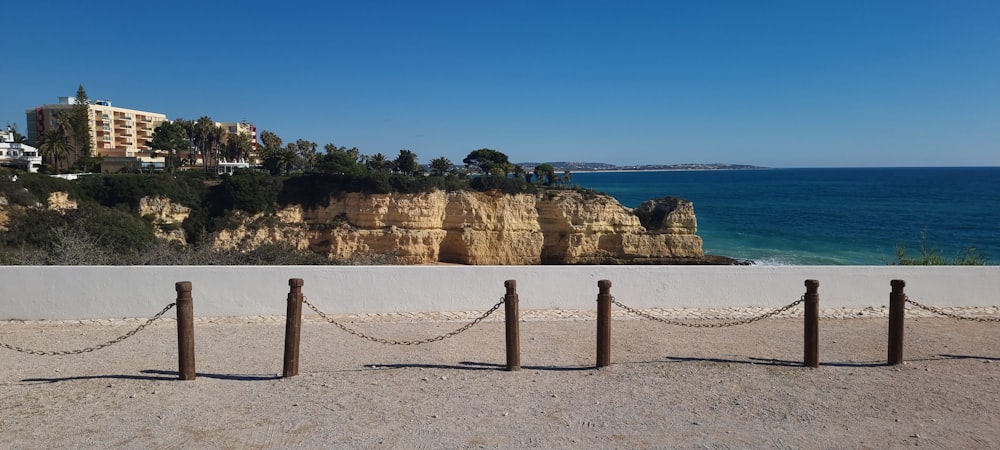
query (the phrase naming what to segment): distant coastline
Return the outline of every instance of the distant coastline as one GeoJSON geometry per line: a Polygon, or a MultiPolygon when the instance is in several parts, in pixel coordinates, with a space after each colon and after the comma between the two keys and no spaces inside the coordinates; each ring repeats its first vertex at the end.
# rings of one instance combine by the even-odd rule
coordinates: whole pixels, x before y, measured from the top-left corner
{"type": "Polygon", "coordinates": [[[556,172],[630,172],[663,171],[697,171],[720,170],[759,170],[770,169],[766,167],[750,165],[717,163],[705,164],[688,163],[684,164],[665,164],[620,166],[606,163],[588,162],[524,162],[515,164],[530,173],[539,164],[550,164],[556,172]]]}

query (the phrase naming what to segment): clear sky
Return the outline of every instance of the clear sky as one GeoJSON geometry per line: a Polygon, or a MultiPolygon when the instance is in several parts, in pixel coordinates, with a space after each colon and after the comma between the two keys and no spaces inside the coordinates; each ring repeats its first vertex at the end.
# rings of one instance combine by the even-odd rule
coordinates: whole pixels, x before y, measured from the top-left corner
{"type": "Polygon", "coordinates": [[[206,115],[218,121],[248,121],[291,142],[298,138],[395,156],[403,148],[416,152],[423,163],[442,155],[457,163],[472,150],[485,147],[503,151],[515,162],[554,161],[606,162],[622,165],[668,163],[736,163],[775,167],[1000,165],[1000,2],[993,0],[679,1],[415,1],[145,2],[11,1],[2,7],[4,64],[0,64],[0,123],[11,122],[26,131],[24,110],[73,94],[82,83],[91,99],[111,99],[114,105],[191,119],[206,115]]]}

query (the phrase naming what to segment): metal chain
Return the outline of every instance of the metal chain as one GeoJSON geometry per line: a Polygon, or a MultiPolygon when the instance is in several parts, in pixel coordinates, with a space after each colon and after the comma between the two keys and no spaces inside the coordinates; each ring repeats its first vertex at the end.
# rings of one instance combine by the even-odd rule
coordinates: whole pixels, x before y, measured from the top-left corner
{"type": "Polygon", "coordinates": [[[321,311],[304,297],[302,301],[322,318],[346,332],[355,336],[375,342],[384,344],[395,345],[419,345],[443,340],[459,334],[471,328],[495,312],[505,302],[504,297],[495,305],[480,316],[454,331],[430,338],[419,340],[395,340],[379,338],[371,336],[350,328],[338,322],[321,311]]]}
{"type": "Polygon", "coordinates": [[[964,316],[947,312],[940,308],[923,305],[911,299],[904,294],[905,301],[920,309],[939,315],[960,320],[966,320],[980,322],[1000,322],[1000,317],[978,317],[964,316]]]}
{"type": "Polygon", "coordinates": [[[163,316],[168,311],[176,305],[176,303],[172,303],[167,305],[164,309],[133,330],[114,339],[98,345],[77,350],[57,351],[47,351],[30,349],[22,347],[15,346],[0,342],[0,346],[15,351],[28,354],[46,356],[51,356],[72,355],[92,352],[121,342],[131,337],[151,324],[163,316]]]}
{"type": "Polygon", "coordinates": [[[653,315],[625,305],[619,302],[612,296],[612,303],[628,312],[639,316],[648,319],[671,325],[693,328],[719,328],[749,324],[761,320],[777,315],[790,309],[800,304],[805,300],[804,294],[801,298],[786,306],[772,310],[757,316],[726,322],[704,323],[696,323],[679,321],[667,319],[653,315]]]}

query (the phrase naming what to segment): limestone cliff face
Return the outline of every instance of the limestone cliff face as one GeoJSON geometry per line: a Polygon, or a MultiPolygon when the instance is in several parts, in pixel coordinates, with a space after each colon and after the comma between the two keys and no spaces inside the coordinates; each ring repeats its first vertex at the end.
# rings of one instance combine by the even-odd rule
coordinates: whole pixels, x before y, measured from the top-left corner
{"type": "Polygon", "coordinates": [[[9,202],[6,197],[0,195],[0,231],[6,231],[7,229],[6,225],[9,221],[9,213],[8,215],[9,202]]]}
{"type": "Polygon", "coordinates": [[[78,203],[70,199],[68,193],[64,192],[51,192],[48,198],[48,209],[63,212],[69,210],[73,210],[78,207],[78,203]]]}
{"type": "Polygon", "coordinates": [[[702,257],[702,241],[696,234],[693,206],[684,200],[664,215],[669,225],[650,230],[643,226],[638,217],[610,196],[587,194],[571,191],[555,191],[551,193],[510,195],[497,193],[437,191],[423,194],[346,194],[330,199],[329,206],[311,209],[294,206],[282,211],[271,225],[261,225],[268,220],[261,217],[247,218],[245,227],[219,233],[215,243],[216,248],[247,248],[265,243],[282,241],[335,258],[348,258],[357,253],[394,253],[402,264],[424,264],[437,262],[480,265],[587,264],[639,263],[702,257]]]}
{"type": "Polygon", "coordinates": [[[301,208],[296,206],[279,211],[272,217],[262,213],[250,216],[243,213],[236,213],[236,218],[241,224],[234,229],[225,229],[218,232],[212,242],[213,248],[217,250],[250,250],[266,244],[284,243],[300,250],[304,250],[310,248],[307,232],[308,226],[303,220],[301,208]]]}
{"type": "Polygon", "coordinates": [[[547,242],[543,250],[543,262],[554,264],[622,264],[648,262],[657,262],[687,258],[699,258],[703,256],[701,238],[696,235],[693,205],[687,201],[685,207],[675,208],[667,214],[674,222],[687,226],[645,228],[636,214],[621,205],[612,197],[604,195],[586,195],[570,190],[540,200],[538,204],[547,242]]]}
{"type": "Polygon", "coordinates": [[[159,238],[178,242],[182,244],[186,243],[184,231],[180,228],[183,222],[190,214],[191,208],[172,202],[169,198],[161,197],[144,197],[139,200],[139,217],[151,216],[155,225],[154,234],[159,238]]]}
{"type": "MultiPolygon", "coordinates": [[[[240,226],[217,233],[212,244],[217,249],[249,249],[271,243],[286,243],[302,250],[308,249],[332,258],[347,259],[358,254],[394,254],[401,264],[447,263],[489,265],[672,263],[703,258],[701,238],[696,235],[697,225],[692,204],[684,200],[668,198],[645,203],[633,212],[609,196],[567,191],[511,195],[498,193],[436,191],[431,193],[368,195],[357,193],[332,197],[326,207],[307,209],[297,205],[286,208],[273,215],[237,216],[240,226]]],[[[184,242],[184,234],[179,225],[190,215],[190,209],[164,198],[148,197],[139,200],[139,215],[152,217],[159,237],[184,242]]],[[[49,199],[49,207],[56,210],[72,209],[77,205],[64,193],[53,193],[49,199]]],[[[0,201],[0,228],[5,221],[7,203],[5,197],[0,201]]]]}

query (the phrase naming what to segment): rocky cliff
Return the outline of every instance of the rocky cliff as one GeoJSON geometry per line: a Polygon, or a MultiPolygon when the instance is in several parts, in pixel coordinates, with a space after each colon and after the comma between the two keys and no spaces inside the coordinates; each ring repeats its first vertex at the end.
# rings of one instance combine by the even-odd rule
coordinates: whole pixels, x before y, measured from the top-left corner
{"type": "MultiPolygon", "coordinates": [[[[282,243],[337,259],[348,259],[359,254],[391,254],[404,264],[453,263],[475,265],[697,263],[728,263],[704,257],[692,203],[685,200],[669,198],[646,202],[634,211],[623,206],[610,196],[572,191],[551,191],[539,194],[512,195],[492,192],[435,192],[419,194],[345,194],[329,198],[328,206],[312,208],[290,206],[273,215],[237,216],[239,227],[218,232],[211,244],[217,249],[248,250],[265,244],[282,243]]],[[[184,242],[184,233],[180,226],[190,213],[190,209],[160,197],[146,197],[139,202],[139,214],[151,219],[157,227],[157,237],[184,242]]],[[[76,204],[63,193],[54,193],[49,198],[49,209],[60,210],[76,208],[76,204]]],[[[7,205],[0,203],[0,230],[6,220],[7,205]]]]}
{"type": "Polygon", "coordinates": [[[213,245],[221,249],[243,249],[279,241],[335,258],[348,258],[357,253],[394,253],[403,264],[446,263],[481,265],[685,263],[703,262],[702,241],[696,234],[696,221],[692,204],[679,198],[650,202],[649,209],[655,213],[640,217],[609,196],[571,191],[552,191],[540,194],[516,194],[435,191],[421,194],[346,194],[331,198],[327,206],[310,209],[294,206],[281,211],[274,217],[243,217],[243,226],[219,233],[213,245]]]}

